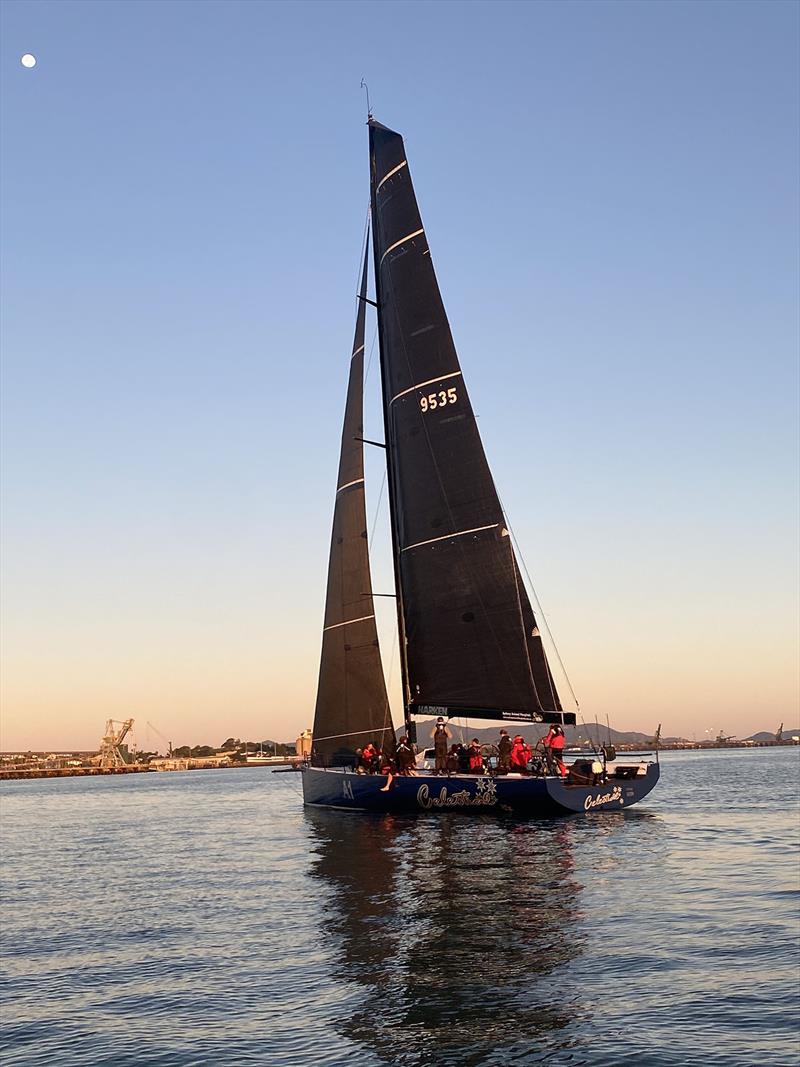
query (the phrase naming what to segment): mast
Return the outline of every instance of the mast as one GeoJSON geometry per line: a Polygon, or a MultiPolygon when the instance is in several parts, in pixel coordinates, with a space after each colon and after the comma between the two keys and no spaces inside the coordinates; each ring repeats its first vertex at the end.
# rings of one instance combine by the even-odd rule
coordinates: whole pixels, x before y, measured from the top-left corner
{"type": "MultiPolygon", "coordinates": [[[[411,696],[408,671],[403,594],[400,573],[400,563],[395,498],[394,465],[391,460],[390,450],[389,417],[386,387],[381,388],[385,441],[393,566],[395,582],[399,653],[404,714],[404,724],[406,735],[411,743],[416,743],[416,725],[410,713],[411,696]]],[[[386,353],[383,332],[382,298],[378,244],[372,239],[380,364],[382,384],[386,379],[386,353]]],[[[376,163],[374,149],[374,121],[370,115],[368,122],[369,131],[370,180],[371,213],[374,233],[377,223],[377,207],[376,202],[377,186],[376,163]]]]}

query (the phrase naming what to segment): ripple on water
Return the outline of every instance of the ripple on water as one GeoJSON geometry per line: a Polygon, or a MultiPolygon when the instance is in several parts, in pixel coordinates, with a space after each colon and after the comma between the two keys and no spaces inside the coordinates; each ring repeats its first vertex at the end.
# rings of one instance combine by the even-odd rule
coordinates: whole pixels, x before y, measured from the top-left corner
{"type": "Polygon", "coordinates": [[[795,859],[798,751],[666,754],[661,785],[644,807],[623,813],[529,823],[483,816],[365,817],[301,809],[296,776],[242,771],[3,783],[2,1063],[10,1065],[304,1065],[482,1067],[536,1064],[775,1064],[800,1063],[796,1042],[798,957],[796,927],[800,883],[795,859]]]}

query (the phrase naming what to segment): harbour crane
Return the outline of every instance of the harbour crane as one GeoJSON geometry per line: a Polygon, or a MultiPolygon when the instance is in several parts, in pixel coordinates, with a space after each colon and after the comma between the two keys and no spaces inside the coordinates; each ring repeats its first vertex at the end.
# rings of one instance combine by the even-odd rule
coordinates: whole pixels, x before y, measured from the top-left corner
{"type": "Polygon", "coordinates": [[[120,746],[132,727],[135,720],[118,721],[110,719],[106,721],[105,733],[100,744],[100,767],[109,769],[124,766],[125,762],[120,751],[120,746]],[[120,730],[115,730],[115,725],[119,726],[120,730]]]}
{"type": "Polygon", "coordinates": [[[782,721],[775,735],[775,741],[779,744],[782,740],[782,735],[784,723],[782,721]]]}

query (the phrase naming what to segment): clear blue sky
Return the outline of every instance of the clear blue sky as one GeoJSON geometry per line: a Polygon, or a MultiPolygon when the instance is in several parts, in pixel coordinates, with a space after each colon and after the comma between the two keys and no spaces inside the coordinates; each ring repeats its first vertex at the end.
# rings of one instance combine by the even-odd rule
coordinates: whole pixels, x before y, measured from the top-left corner
{"type": "MultiPolygon", "coordinates": [[[[743,733],[797,719],[798,5],[793,3],[503,3],[5,2],[2,7],[3,227],[3,747],[96,744],[106,717],[149,719],[176,741],[216,743],[228,735],[289,737],[312,721],[335,472],[368,180],[363,75],[378,119],[403,132],[435,264],[495,478],[585,711],[619,726],[702,736],[711,728],[743,733]],[[18,63],[25,51],[38,57],[31,71],[18,63]]],[[[376,588],[390,588],[385,515],[376,527],[376,588]]],[[[367,435],[382,433],[376,405],[367,417],[367,435]]],[[[388,660],[393,613],[380,623],[388,660]]]]}

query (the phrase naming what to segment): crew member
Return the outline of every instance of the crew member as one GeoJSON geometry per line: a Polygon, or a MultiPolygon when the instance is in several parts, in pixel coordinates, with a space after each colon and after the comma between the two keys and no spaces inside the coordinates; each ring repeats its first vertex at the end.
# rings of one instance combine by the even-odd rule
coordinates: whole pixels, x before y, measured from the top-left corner
{"type": "Polygon", "coordinates": [[[498,745],[498,759],[497,774],[502,775],[508,773],[511,767],[511,755],[513,744],[511,739],[508,733],[505,729],[501,729],[498,745]]]}
{"type": "Polygon", "coordinates": [[[439,775],[447,773],[447,768],[448,742],[451,736],[444,719],[441,715],[437,720],[431,735],[434,743],[435,765],[435,774],[439,775]]]}
{"type": "Polygon", "coordinates": [[[375,763],[377,754],[374,746],[372,742],[368,742],[362,752],[362,761],[367,773],[375,773],[376,768],[375,763]]]}
{"type": "Polygon", "coordinates": [[[566,768],[563,759],[563,752],[565,744],[565,736],[562,727],[557,725],[552,725],[546,737],[542,739],[542,743],[548,751],[556,765],[559,773],[563,778],[566,774],[566,768]]]}
{"type": "Polygon", "coordinates": [[[396,765],[389,755],[382,750],[379,750],[379,761],[378,770],[381,775],[387,775],[387,780],[385,784],[379,791],[388,791],[392,783],[396,770],[396,765]]]}
{"type": "Polygon", "coordinates": [[[415,763],[415,755],[412,747],[408,740],[407,736],[403,735],[397,747],[396,756],[398,772],[401,776],[408,776],[416,773],[414,765],[415,763]]]}
{"type": "Polygon", "coordinates": [[[515,735],[513,742],[510,760],[513,771],[517,773],[526,774],[528,762],[531,756],[531,749],[524,739],[521,735],[515,735]]]}
{"type": "Polygon", "coordinates": [[[447,758],[447,768],[448,774],[457,773],[461,770],[460,763],[460,758],[463,747],[460,743],[453,743],[450,747],[447,758]]]}
{"type": "Polygon", "coordinates": [[[475,737],[470,744],[468,749],[469,759],[469,772],[475,774],[480,774],[484,773],[484,761],[479,740],[475,737]]]}

